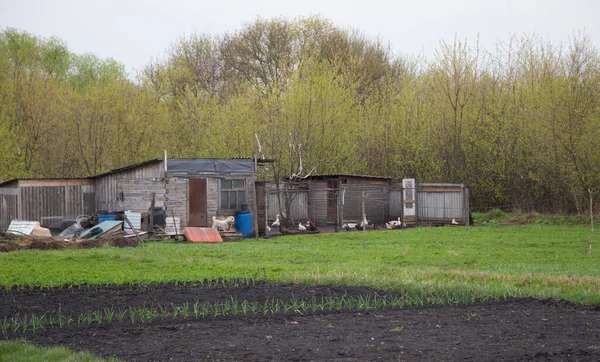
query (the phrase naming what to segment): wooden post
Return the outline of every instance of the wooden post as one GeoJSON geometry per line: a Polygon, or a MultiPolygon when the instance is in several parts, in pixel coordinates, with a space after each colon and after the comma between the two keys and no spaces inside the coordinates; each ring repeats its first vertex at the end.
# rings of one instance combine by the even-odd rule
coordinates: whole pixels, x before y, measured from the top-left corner
{"type": "MultiPolygon", "coordinates": [[[[365,210],[365,193],[366,192],[362,191],[362,220],[359,222],[361,223],[366,219],[365,210]]],[[[363,246],[366,247],[366,229],[367,225],[363,225],[362,230],[363,228],[363,246]]]]}
{"type": "Polygon", "coordinates": [[[591,229],[589,245],[589,250],[587,251],[591,253],[594,233],[594,227],[593,208],[593,202],[592,193],[591,189],[588,188],[589,200],[590,204],[589,207],[590,213],[591,229]]]}
{"type": "Polygon", "coordinates": [[[143,245],[144,243],[142,239],[140,237],[137,231],[133,226],[130,221],[125,214],[124,216],[123,214],[123,218],[124,220],[127,224],[134,232],[135,235],[140,243],[141,244],[143,245]]]}
{"type": "Polygon", "coordinates": [[[259,239],[258,215],[257,196],[256,184],[257,162],[257,158],[255,155],[254,159],[253,182],[254,188],[253,193],[254,191],[253,203],[252,207],[254,213],[253,224],[255,240],[259,239]]]}
{"type": "MultiPolygon", "coordinates": [[[[175,235],[179,235],[178,234],[178,231],[177,226],[175,220],[174,212],[172,208],[171,210],[172,218],[174,226],[175,231],[175,235]]],[[[175,237],[177,240],[177,236],[175,237]]]]}
{"type": "Polygon", "coordinates": [[[336,199],[336,218],[334,231],[337,232],[335,233],[339,232],[339,227],[340,221],[339,223],[340,216],[340,212],[339,208],[340,206],[339,189],[335,191],[336,199]]]}
{"type": "Polygon", "coordinates": [[[342,225],[343,225],[344,217],[344,212],[345,194],[345,189],[346,188],[342,189],[342,192],[340,200],[340,207],[341,207],[339,219],[339,223],[342,225]]]}

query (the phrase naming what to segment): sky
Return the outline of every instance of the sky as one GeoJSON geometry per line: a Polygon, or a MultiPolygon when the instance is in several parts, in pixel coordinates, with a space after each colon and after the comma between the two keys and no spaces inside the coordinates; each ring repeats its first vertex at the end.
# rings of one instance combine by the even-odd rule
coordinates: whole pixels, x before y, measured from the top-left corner
{"type": "Polygon", "coordinates": [[[162,0],[0,0],[0,29],[11,27],[45,37],[55,36],[65,41],[70,51],[80,54],[91,53],[103,58],[111,57],[124,65],[130,75],[141,69],[151,60],[163,57],[169,46],[182,37],[195,33],[200,34],[221,35],[238,31],[246,24],[254,22],[257,18],[270,19],[277,17],[289,19],[318,15],[331,21],[339,27],[358,29],[369,39],[379,39],[389,44],[393,53],[399,55],[422,55],[432,58],[441,41],[452,42],[455,37],[473,44],[478,39],[483,48],[492,51],[500,40],[505,41],[512,35],[535,35],[556,45],[565,44],[579,33],[587,34],[596,48],[600,48],[600,1],[594,0],[430,0],[394,1],[372,0],[301,0],[297,1],[277,0],[162,0]]]}

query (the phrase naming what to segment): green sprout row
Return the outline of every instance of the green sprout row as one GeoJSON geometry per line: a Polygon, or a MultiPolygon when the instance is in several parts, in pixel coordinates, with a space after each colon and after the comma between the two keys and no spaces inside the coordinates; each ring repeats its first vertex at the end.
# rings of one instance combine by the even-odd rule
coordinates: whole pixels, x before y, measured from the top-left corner
{"type": "MultiPolygon", "coordinates": [[[[192,287],[207,288],[233,288],[245,286],[257,286],[265,283],[264,281],[251,278],[243,279],[214,279],[212,280],[206,279],[199,281],[179,281],[141,284],[137,283],[133,283],[123,284],[119,286],[121,288],[114,288],[116,284],[96,285],[90,285],[73,283],[62,286],[74,293],[79,293],[83,291],[110,293],[120,293],[124,291],[128,292],[154,290],[158,287],[168,285],[176,290],[184,290],[192,287]]],[[[5,291],[15,291],[46,290],[58,289],[55,287],[45,287],[43,282],[38,284],[22,285],[17,285],[10,287],[0,286],[0,292],[5,291]]]]}
{"type": "Polygon", "coordinates": [[[30,314],[7,316],[0,320],[0,332],[4,335],[10,334],[14,335],[27,333],[29,331],[35,332],[51,327],[63,328],[72,325],[99,325],[103,323],[151,323],[156,320],[202,319],[235,316],[247,316],[289,314],[305,315],[335,311],[366,311],[412,307],[468,304],[488,301],[488,297],[442,295],[406,294],[380,296],[376,294],[354,296],[324,296],[320,298],[300,299],[292,295],[291,299],[282,300],[274,298],[268,298],[264,302],[243,300],[239,301],[233,297],[224,300],[187,302],[166,306],[159,303],[136,307],[130,306],[124,309],[111,307],[97,310],[88,310],[74,317],[71,313],[65,314],[60,310],[55,313],[40,315],[30,314]]]}

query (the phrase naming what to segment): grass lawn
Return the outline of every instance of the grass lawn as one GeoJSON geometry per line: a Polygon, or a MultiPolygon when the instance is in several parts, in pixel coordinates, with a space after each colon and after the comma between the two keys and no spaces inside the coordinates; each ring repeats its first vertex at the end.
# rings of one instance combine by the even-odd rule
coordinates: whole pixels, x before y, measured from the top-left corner
{"type": "MultiPolygon", "coordinates": [[[[14,361],[27,362],[36,362],[40,361],[49,362],[99,362],[105,360],[88,353],[81,352],[77,353],[62,347],[40,347],[24,341],[0,341],[0,362],[10,362],[14,361]]],[[[117,359],[112,358],[107,361],[117,362],[117,359]]]]}
{"type": "Polygon", "coordinates": [[[499,226],[491,225],[484,227],[427,227],[388,231],[369,231],[365,248],[360,232],[279,237],[274,239],[246,240],[233,243],[203,244],[165,242],[149,242],[138,248],[119,248],[105,247],[97,249],[49,251],[20,251],[0,254],[0,285],[6,287],[124,284],[144,284],[155,282],[196,281],[222,279],[250,279],[289,283],[361,285],[407,292],[471,296],[557,298],[588,304],[600,304],[600,252],[596,247],[588,254],[589,227],[577,225],[560,226],[552,225],[499,226]]]}

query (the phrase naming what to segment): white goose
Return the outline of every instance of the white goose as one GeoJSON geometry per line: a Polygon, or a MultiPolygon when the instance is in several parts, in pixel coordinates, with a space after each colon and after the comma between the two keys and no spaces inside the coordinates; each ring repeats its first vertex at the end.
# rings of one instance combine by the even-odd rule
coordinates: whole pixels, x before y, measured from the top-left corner
{"type": "Polygon", "coordinates": [[[271,225],[271,226],[276,228],[280,226],[280,215],[278,214],[276,215],[276,219],[271,225]]]}

